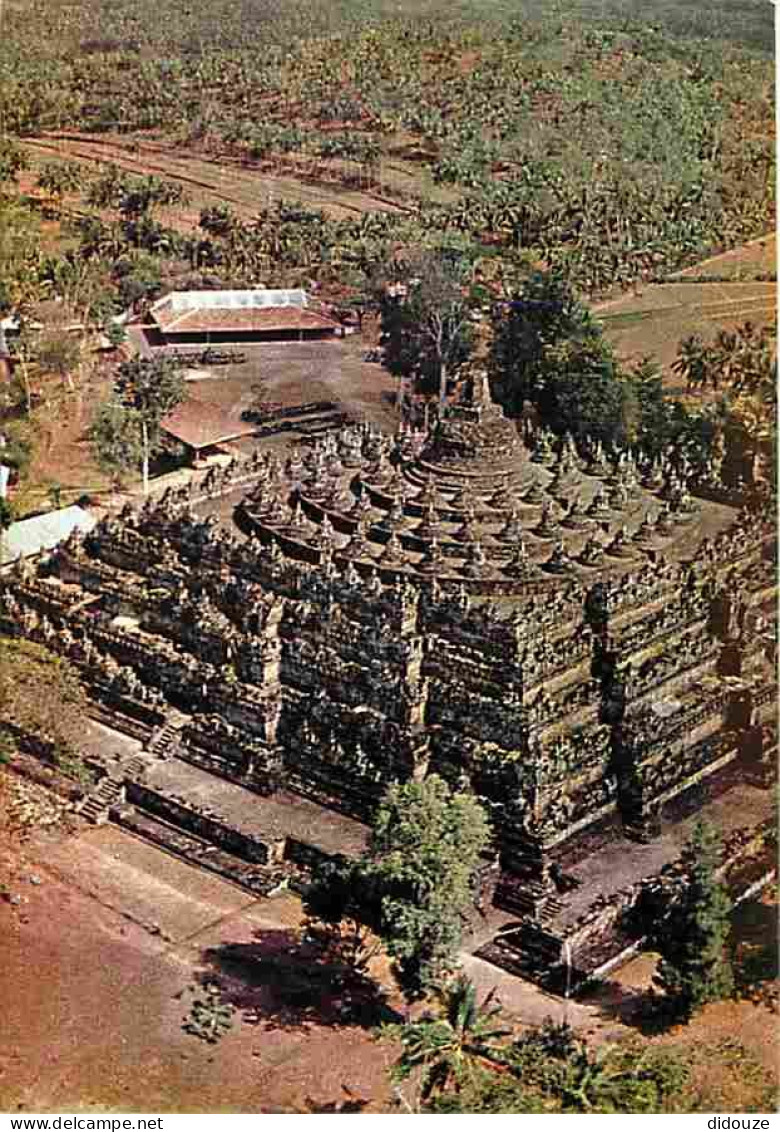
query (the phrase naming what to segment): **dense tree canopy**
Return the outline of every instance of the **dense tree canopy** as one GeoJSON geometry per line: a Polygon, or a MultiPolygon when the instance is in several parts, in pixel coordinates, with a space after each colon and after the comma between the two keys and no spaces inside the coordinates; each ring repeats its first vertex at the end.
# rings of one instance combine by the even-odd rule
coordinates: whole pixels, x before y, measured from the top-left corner
{"type": "Polygon", "coordinates": [[[654,944],[661,956],[655,980],[667,993],[681,1017],[687,1018],[705,1003],[729,996],[733,986],[733,977],[726,947],[730,926],[731,903],[724,884],[716,875],[722,854],[719,832],[712,826],[702,821],[697,823],[682,858],[687,874],[687,882],[679,895],[675,893],[654,934],[654,944]]]}
{"type": "Polygon", "coordinates": [[[439,978],[443,970],[455,963],[465,917],[474,900],[476,876],[481,855],[489,843],[489,827],[483,808],[473,795],[454,793],[438,776],[431,776],[421,783],[411,782],[390,787],[376,815],[368,857],[368,873],[381,894],[381,932],[398,970],[399,981],[409,997],[416,997],[439,978]]]}
{"type": "Polygon", "coordinates": [[[563,342],[570,343],[596,342],[599,338],[598,329],[585,306],[576,298],[570,285],[558,274],[537,272],[532,275],[518,292],[506,301],[496,305],[493,316],[493,338],[491,357],[494,396],[510,416],[519,416],[526,401],[538,403],[544,390],[547,371],[548,352],[563,342]]]}
{"type": "Polygon", "coordinates": [[[639,411],[634,383],[622,371],[613,350],[585,306],[577,300],[570,285],[557,274],[536,273],[510,302],[497,305],[493,317],[493,339],[491,365],[493,394],[509,415],[518,416],[527,402],[535,407],[543,423],[560,434],[570,432],[579,442],[601,442],[622,446],[636,436],[639,411]]]}
{"type": "Polygon", "coordinates": [[[441,402],[445,401],[449,381],[457,376],[459,369],[470,355],[473,347],[472,317],[466,289],[467,282],[462,264],[441,252],[416,256],[404,266],[396,282],[383,284],[379,293],[385,366],[395,375],[414,378],[418,391],[437,392],[441,402]]]}

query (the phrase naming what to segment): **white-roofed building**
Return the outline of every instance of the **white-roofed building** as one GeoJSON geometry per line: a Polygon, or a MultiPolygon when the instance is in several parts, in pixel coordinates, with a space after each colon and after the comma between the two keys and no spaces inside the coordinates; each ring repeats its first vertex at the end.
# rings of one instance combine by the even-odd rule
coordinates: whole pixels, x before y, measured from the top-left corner
{"type": "Polygon", "coordinates": [[[171,344],[205,342],[322,339],[343,334],[343,326],[303,289],[282,290],[260,288],[249,290],[171,292],[151,305],[150,314],[160,332],[171,344]]]}

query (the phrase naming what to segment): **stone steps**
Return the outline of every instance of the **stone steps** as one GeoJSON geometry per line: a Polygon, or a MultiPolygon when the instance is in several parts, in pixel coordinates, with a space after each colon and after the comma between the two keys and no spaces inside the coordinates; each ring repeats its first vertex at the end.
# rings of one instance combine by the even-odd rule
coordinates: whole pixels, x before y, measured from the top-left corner
{"type": "Polygon", "coordinates": [[[530,921],[519,924],[517,929],[505,935],[500,934],[476,951],[476,956],[512,974],[543,983],[557,974],[561,961],[561,940],[530,921]]]}
{"type": "Polygon", "coordinates": [[[179,730],[172,722],[168,721],[152,736],[146,748],[149,754],[157,758],[163,759],[171,757],[179,742],[179,730]]]}
{"type": "Polygon", "coordinates": [[[540,925],[546,925],[564,910],[565,902],[558,893],[535,881],[518,882],[515,878],[509,877],[501,880],[497,886],[493,902],[495,906],[540,925]]]}
{"type": "Polygon", "coordinates": [[[103,824],[108,821],[109,809],[123,799],[124,780],[109,776],[103,779],[94,791],[88,795],[78,808],[79,814],[92,824],[103,824]]]}
{"type": "Polygon", "coordinates": [[[124,764],[122,769],[124,781],[132,780],[141,775],[148,764],[148,760],[141,756],[136,756],[128,762],[124,764]]]}
{"type": "Polygon", "coordinates": [[[548,923],[565,910],[565,903],[562,898],[554,893],[546,898],[543,909],[539,917],[539,921],[544,924],[548,923]]]}

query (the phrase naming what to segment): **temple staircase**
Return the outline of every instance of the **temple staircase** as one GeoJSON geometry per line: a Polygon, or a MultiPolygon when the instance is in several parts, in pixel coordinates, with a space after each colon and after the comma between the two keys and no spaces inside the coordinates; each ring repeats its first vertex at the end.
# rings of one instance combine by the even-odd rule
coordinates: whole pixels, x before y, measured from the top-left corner
{"type": "Polygon", "coordinates": [[[125,777],[125,769],[121,769],[104,777],[93,791],[84,798],[76,807],[76,811],[91,824],[98,825],[104,824],[108,821],[110,808],[123,800],[123,796],[125,777]]]}
{"type": "Polygon", "coordinates": [[[153,733],[145,748],[147,754],[157,759],[168,759],[174,757],[179,747],[179,736],[182,729],[188,721],[190,717],[174,709],[168,713],[164,723],[153,733]]]}
{"type": "Polygon", "coordinates": [[[562,939],[539,924],[528,919],[500,931],[492,940],[475,951],[476,956],[512,974],[544,984],[559,977],[562,960],[562,939]]]}
{"type": "Polygon", "coordinates": [[[124,789],[126,782],[139,778],[153,759],[166,759],[174,757],[178,748],[180,732],[190,717],[173,709],[168,715],[165,721],[152,735],[143,751],[118,765],[113,767],[110,771],[87,796],[78,803],[74,810],[93,825],[105,824],[109,819],[111,809],[124,801],[124,789]]]}
{"type": "Polygon", "coordinates": [[[155,731],[148,742],[146,749],[148,753],[157,759],[167,759],[172,757],[178,744],[178,730],[167,720],[166,723],[155,731]]]}
{"type": "Polygon", "coordinates": [[[540,925],[547,924],[563,911],[565,905],[564,901],[555,889],[539,881],[526,879],[520,882],[518,877],[503,875],[497,886],[494,898],[495,906],[523,918],[527,918],[540,925]]]}

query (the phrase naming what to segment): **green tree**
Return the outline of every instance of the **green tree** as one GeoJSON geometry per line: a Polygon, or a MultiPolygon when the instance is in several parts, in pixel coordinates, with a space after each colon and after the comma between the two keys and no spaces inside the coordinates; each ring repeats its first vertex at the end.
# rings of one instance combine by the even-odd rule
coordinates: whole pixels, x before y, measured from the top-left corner
{"type": "Polygon", "coordinates": [[[674,448],[682,448],[695,467],[703,469],[711,453],[719,426],[714,405],[703,412],[692,411],[678,399],[668,396],[663,387],[663,380],[657,365],[649,359],[644,359],[633,367],[631,373],[638,406],[637,445],[653,458],[664,455],[674,448]]]}
{"type": "Polygon", "coordinates": [[[140,423],[137,413],[112,398],[99,405],[88,433],[98,465],[119,483],[142,465],[143,458],[140,423]]]}
{"type": "MultiPolygon", "coordinates": [[[[34,431],[26,420],[19,418],[3,421],[3,435],[5,439],[5,444],[0,451],[0,462],[8,466],[15,472],[17,477],[22,477],[28,470],[33,455],[33,439],[34,431]]],[[[22,390],[13,388],[15,382],[11,382],[11,409],[21,406],[24,395],[22,390]]]]}
{"type": "Polygon", "coordinates": [[[198,226],[205,232],[216,237],[227,237],[236,225],[236,217],[229,205],[219,204],[212,206],[204,207],[200,213],[198,226]]]}
{"type": "Polygon", "coordinates": [[[18,201],[0,196],[0,309],[4,314],[10,310],[15,313],[40,299],[42,291],[39,281],[39,270],[42,258],[41,245],[40,219],[26,206],[18,201]]]}
{"type": "Polygon", "coordinates": [[[8,184],[15,184],[19,174],[28,168],[29,163],[26,154],[16,141],[6,135],[0,138],[0,186],[4,187],[8,184]]]}
{"type": "Polygon", "coordinates": [[[382,286],[379,296],[381,319],[381,340],[384,347],[384,365],[394,376],[414,378],[421,392],[438,392],[440,403],[445,403],[449,380],[455,377],[472,352],[474,337],[464,271],[460,263],[441,252],[422,254],[403,266],[403,280],[382,286]]]}
{"type": "Polygon", "coordinates": [[[398,1084],[417,1074],[421,1101],[427,1101],[432,1097],[454,1089],[458,1091],[474,1086],[477,1080],[483,1077],[486,1066],[491,1066],[500,1055],[499,1040],[509,1035],[512,1031],[499,1024],[500,1007],[492,1002],[493,991],[480,1006],[473,983],[463,975],[436,991],[437,1009],[411,1022],[385,1025],[381,1031],[382,1039],[401,1042],[402,1051],[392,1070],[392,1079],[398,1084]]]}
{"type": "Polygon", "coordinates": [[[110,345],[113,349],[117,349],[125,343],[127,339],[127,332],[124,325],[113,318],[109,318],[109,320],[104,324],[103,331],[110,345]]]}
{"type": "Polygon", "coordinates": [[[398,981],[408,998],[414,999],[439,982],[444,972],[456,965],[463,924],[473,901],[480,857],[490,842],[489,822],[481,805],[473,795],[452,792],[445,781],[434,775],[422,781],[390,786],[377,812],[366,862],[366,873],[380,895],[380,930],[388,951],[394,959],[398,981]]]}
{"type": "Polygon", "coordinates": [[[700,387],[705,387],[713,378],[714,388],[718,388],[718,376],[712,372],[712,359],[710,351],[699,334],[695,333],[681,340],[678,344],[677,355],[671,367],[673,372],[685,379],[687,391],[700,387]]]}
{"type": "Polygon", "coordinates": [[[162,287],[162,275],[160,263],[154,256],[144,251],[129,257],[124,257],[116,264],[114,273],[117,281],[119,303],[124,309],[131,308],[142,309],[160,294],[162,287]]]}
{"type": "Polygon", "coordinates": [[[548,381],[548,352],[560,343],[599,337],[600,332],[586,307],[577,300],[571,287],[561,275],[554,273],[535,273],[510,300],[495,309],[493,317],[493,341],[491,349],[491,374],[494,397],[510,416],[520,416],[525,401],[537,403],[548,381]]]}
{"type": "Polygon", "coordinates": [[[114,163],[109,163],[102,174],[93,180],[87,194],[87,203],[94,208],[103,209],[118,209],[124,193],[128,190],[131,179],[130,175],[122,171],[114,163]]]}
{"type": "Polygon", "coordinates": [[[699,821],[681,858],[688,876],[681,893],[671,904],[654,934],[654,945],[661,955],[655,979],[671,999],[680,1017],[687,1019],[705,1003],[726,997],[732,992],[733,978],[726,950],[730,926],[731,903],[724,884],[716,877],[721,855],[721,842],[719,832],[705,821],[699,821]]]}
{"type": "Polygon", "coordinates": [[[151,457],[160,447],[160,426],[163,418],[186,397],[186,386],[178,366],[169,359],[159,358],[150,359],[134,358],[119,366],[114,396],[101,410],[91,428],[91,437],[100,461],[105,465],[126,472],[140,455],[144,494],[148,493],[149,462],[151,457]]]}
{"type": "Polygon", "coordinates": [[[537,371],[537,388],[534,399],[543,422],[559,433],[569,432],[579,441],[600,441],[607,444],[623,445],[635,435],[639,413],[635,384],[623,376],[610,344],[598,334],[579,339],[562,340],[546,349],[537,371]]]}
{"type": "Polygon", "coordinates": [[[117,197],[117,207],[125,221],[136,221],[148,214],[155,208],[186,204],[188,199],[180,183],[165,181],[153,175],[142,178],[130,178],[116,187],[117,197]]]}
{"type": "Polygon", "coordinates": [[[75,193],[81,188],[84,178],[82,167],[76,162],[71,161],[63,162],[49,162],[43,165],[38,175],[36,184],[55,205],[57,212],[61,212],[64,197],[69,193],[75,193]]]}
{"type": "Polygon", "coordinates": [[[719,331],[711,348],[713,373],[719,373],[722,380],[732,395],[770,396],[774,401],[775,393],[776,353],[772,330],[767,327],[758,328],[749,321],[737,327],[733,332],[725,330],[719,331]]]}
{"type": "Polygon", "coordinates": [[[537,1093],[555,1106],[556,1111],[606,1113],[629,1112],[641,1113],[663,1111],[673,1096],[679,1093],[687,1078],[686,1066],[672,1053],[628,1043],[603,1045],[594,1050],[565,1025],[559,1027],[548,1021],[544,1026],[523,1036],[508,1053],[507,1064],[532,1093],[537,1093]]]}
{"type": "Polygon", "coordinates": [[[772,331],[767,327],[758,328],[749,321],[731,331],[722,328],[708,346],[697,333],[680,341],[672,369],[686,379],[687,390],[711,388],[716,391],[722,388],[735,395],[774,395],[776,355],[772,331]]]}

